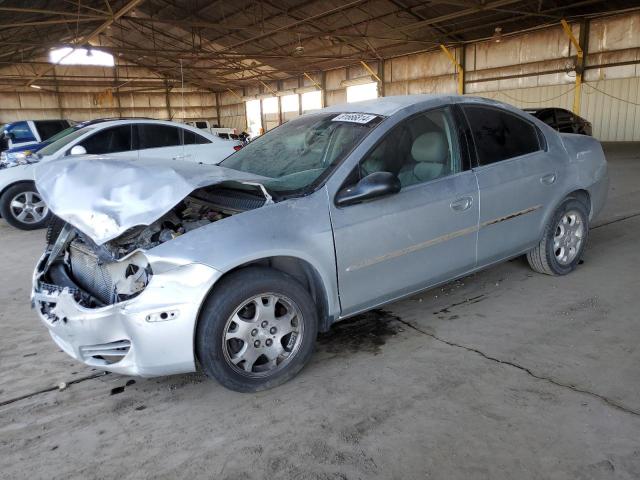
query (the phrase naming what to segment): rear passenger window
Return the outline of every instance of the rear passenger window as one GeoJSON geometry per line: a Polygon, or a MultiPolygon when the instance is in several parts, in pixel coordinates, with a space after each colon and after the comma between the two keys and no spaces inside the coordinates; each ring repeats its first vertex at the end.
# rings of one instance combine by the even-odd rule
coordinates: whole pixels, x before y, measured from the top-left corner
{"type": "Polygon", "coordinates": [[[486,165],[541,150],[537,130],[533,124],[514,114],[495,108],[490,108],[479,106],[464,105],[463,108],[471,129],[480,165],[486,165]]]}
{"type": "Polygon", "coordinates": [[[78,144],[85,148],[88,154],[101,154],[116,153],[131,150],[131,125],[123,125],[109,128],[97,132],[78,144]]]}
{"type": "Polygon", "coordinates": [[[138,138],[138,144],[134,149],[142,150],[143,149],[167,147],[182,145],[182,141],[179,128],[166,125],[144,124],[137,124],[138,138]]]}
{"type": "Polygon", "coordinates": [[[182,129],[182,133],[185,145],[200,144],[207,144],[212,142],[204,137],[196,133],[186,129],[182,129]]]}

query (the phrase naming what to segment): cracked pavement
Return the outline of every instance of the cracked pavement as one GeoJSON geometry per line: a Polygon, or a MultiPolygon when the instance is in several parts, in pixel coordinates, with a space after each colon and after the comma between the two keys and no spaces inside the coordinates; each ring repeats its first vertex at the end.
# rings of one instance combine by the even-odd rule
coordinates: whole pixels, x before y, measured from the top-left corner
{"type": "Polygon", "coordinates": [[[42,248],[43,232],[15,232],[0,220],[0,246],[4,252],[0,305],[0,478],[81,478],[352,479],[388,478],[479,479],[640,479],[640,334],[638,286],[640,215],[640,158],[638,144],[607,146],[611,178],[610,202],[592,229],[583,264],[571,276],[559,278],[534,274],[520,258],[388,306],[340,325],[320,339],[316,355],[299,377],[278,389],[249,395],[231,392],[197,374],[130,381],[129,377],[103,375],[73,361],[57,349],[28,307],[30,272],[42,248]]]}

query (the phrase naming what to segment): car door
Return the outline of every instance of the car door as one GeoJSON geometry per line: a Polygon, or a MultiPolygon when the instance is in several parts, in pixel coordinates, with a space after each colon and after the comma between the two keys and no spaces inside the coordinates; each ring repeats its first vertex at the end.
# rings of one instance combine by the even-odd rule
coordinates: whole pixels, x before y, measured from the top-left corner
{"type": "Polygon", "coordinates": [[[149,123],[137,123],[136,128],[137,134],[134,139],[134,148],[138,150],[139,159],[149,159],[158,158],[178,160],[185,160],[185,154],[182,142],[181,128],[169,125],[149,123]]]}
{"type": "Polygon", "coordinates": [[[137,159],[137,152],[132,150],[132,124],[124,124],[98,129],[95,132],[76,143],[72,143],[65,147],[65,154],[70,155],[72,147],[78,145],[84,147],[87,154],[103,155],[107,155],[118,158],[137,159]]]}
{"type": "Polygon", "coordinates": [[[184,145],[184,159],[190,161],[207,164],[217,164],[225,158],[234,153],[234,142],[220,139],[211,140],[197,133],[187,129],[181,129],[184,145]]]}
{"type": "Polygon", "coordinates": [[[469,124],[478,162],[474,168],[480,192],[480,219],[478,237],[478,265],[485,265],[521,253],[539,242],[539,228],[547,205],[553,195],[553,185],[557,180],[558,166],[547,153],[544,137],[532,121],[511,111],[496,107],[463,103],[462,108],[469,124]]]}
{"type": "Polygon", "coordinates": [[[20,121],[9,125],[6,129],[6,131],[9,135],[8,148],[14,148],[20,146],[28,145],[37,143],[41,141],[36,132],[32,122],[28,121],[20,121]]]}
{"type": "Polygon", "coordinates": [[[363,159],[342,187],[349,187],[365,176],[378,171],[388,171],[398,176],[402,186],[400,192],[359,204],[339,208],[331,201],[330,208],[334,237],[342,313],[347,315],[410,293],[461,274],[473,268],[476,261],[476,238],[478,218],[478,191],[475,176],[467,167],[466,156],[461,150],[459,136],[451,109],[447,107],[420,113],[394,127],[363,159]]]}

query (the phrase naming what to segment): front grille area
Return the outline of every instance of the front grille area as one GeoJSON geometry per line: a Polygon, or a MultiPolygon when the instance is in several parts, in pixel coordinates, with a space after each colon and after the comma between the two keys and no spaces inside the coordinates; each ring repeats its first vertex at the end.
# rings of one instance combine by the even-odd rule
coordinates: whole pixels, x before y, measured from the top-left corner
{"type": "Polygon", "coordinates": [[[117,363],[125,357],[129,353],[131,346],[131,342],[126,339],[103,344],[89,345],[81,346],[80,351],[85,361],[96,365],[117,363]]]}
{"type": "Polygon", "coordinates": [[[75,241],[70,245],[69,252],[70,256],[71,274],[75,282],[83,289],[94,296],[105,304],[111,303],[114,293],[114,283],[110,273],[106,265],[100,263],[96,255],[82,243],[75,241]]]}

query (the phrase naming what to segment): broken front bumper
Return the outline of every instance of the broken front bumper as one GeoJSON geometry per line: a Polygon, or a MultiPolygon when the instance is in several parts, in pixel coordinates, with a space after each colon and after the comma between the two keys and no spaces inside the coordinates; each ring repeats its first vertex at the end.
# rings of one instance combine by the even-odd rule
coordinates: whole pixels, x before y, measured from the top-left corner
{"type": "Polygon", "coordinates": [[[44,261],[44,256],[39,263],[34,275],[32,297],[32,305],[60,348],[74,358],[90,366],[117,373],[150,377],[195,371],[194,332],[200,307],[211,287],[221,276],[220,272],[202,264],[191,264],[179,267],[154,275],[145,289],[136,297],[120,303],[99,308],[87,308],[77,303],[69,289],[48,286],[38,281],[40,269],[44,261]]]}

